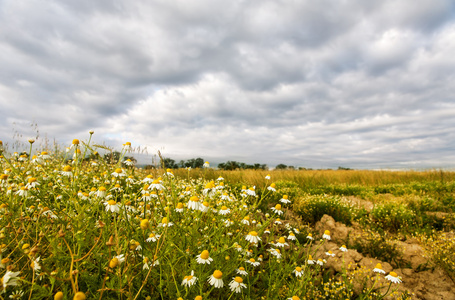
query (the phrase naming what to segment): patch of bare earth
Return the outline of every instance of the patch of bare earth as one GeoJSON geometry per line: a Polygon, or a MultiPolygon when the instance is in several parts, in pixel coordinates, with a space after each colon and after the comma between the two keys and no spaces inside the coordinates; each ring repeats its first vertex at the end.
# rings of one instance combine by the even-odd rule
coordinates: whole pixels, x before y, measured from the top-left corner
{"type": "MultiPolygon", "coordinates": [[[[370,276],[375,277],[375,275],[372,271],[379,262],[382,266],[382,269],[387,273],[394,271],[402,278],[402,284],[392,284],[392,289],[397,289],[398,292],[407,291],[412,294],[412,299],[445,300],[455,300],[455,283],[441,268],[435,265],[431,264],[425,256],[425,252],[423,246],[415,239],[409,239],[405,241],[397,241],[398,248],[402,250],[403,267],[393,269],[392,265],[388,262],[365,256],[357,251],[350,249],[346,252],[339,250],[340,246],[344,244],[350,244],[348,239],[361,234],[361,228],[349,227],[344,224],[337,222],[330,216],[325,215],[316,224],[314,229],[322,235],[325,230],[330,230],[332,240],[316,250],[316,257],[326,257],[324,253],[330,250],[335,254],[335,258],[327,260],[326,268],[330,270],[334,273],[338,273],[349,266],[353,269],[358,269],[371,270],[370,276]]],[[[378,283],[382,284],[381,292],[385,293],[389,284],[382,275],[378,283]]],[[[360,292],[362,286],[356,286],[354,282],[355,292],[360,292]]]]}

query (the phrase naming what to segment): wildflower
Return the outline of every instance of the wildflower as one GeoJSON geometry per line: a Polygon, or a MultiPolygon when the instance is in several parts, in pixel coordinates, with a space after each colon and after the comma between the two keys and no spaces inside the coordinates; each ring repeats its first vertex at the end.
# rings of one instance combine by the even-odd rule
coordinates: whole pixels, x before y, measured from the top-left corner
{"type": "Polygon", "coordinates": [[[237,274],[239,274],[244,276],[248,275],[248,272],[246,272],[244,267],[240,267],[236,270],[237,274]]]}
{"type": "Polygon", "coordinates": [[[285,238],[284,237],[280,237],[277,243],[276,244],[277,247],[282,247],[289,246],[289,244],[285,242],[285,238]]]}
{"type": "Polygon", "coordinates": [[[35,272],[39,273],[41,269],[41,267],[39,263],[40,259],[40,257],[35,258],[37,259],[32,260],[31,264],[30,265],[35,272]]]}
{"type": "Polygon", "coordinates": [[[275,213],[279,215],[282,215],[283,213],[282,209],[281,211],[281,206],[282,205],[278,204],[276,206],[271,208],[271,210],[275,213]]]}
{"type": "Polygon", "coordinates": [[[175,209],[176,212],[180,212],[180,213],[184,211],[183,206],[184,208],[183,203],[179,202],[178,204],[177,202],[177,205],[175,209]]]}
{"type": "Polygon", "coordinates": [[[325,231],[322,237],[325,239],[330,240],[331,240],[330,233],[330,231],[329,230],[325,230],[325,231]]]}
{"type": "Polygon", "coordinates": [[[219,212],[220,215],[225,215],[230,213],[230,209],[225,206],[222,206],[219,212]]]}
{"type": "Polygon", "coordinates": [[[246,189],[246,193],[250,196],[254,196],[255,197],[256,195],[255,190],[255,186],[252,187],[247,190],[246,189]]]}
{"type": "Polygon", "coordinates": [[[267,174],[265,177],[266,180],[270,180],[271,178],[270,174],[267,174]]]}
{"type": "Polygon", "coordinates": [[[19,284],[18,279],[20,278],[16,277],[20,274],[19,270],[18,272],[13,272],[8,270],[5,274],[1,279],[0,282],[1,282],[3,286],[3,290],[4,290],[8,287],[6,286],[15,286],[19,284]]]}
{"type": "Polygon", "coordinates": [[[26,186],[22,186],[15,194],[20,196],[23,197],[27,197],[28,195],[28,188],[26,186]]]}
{"type": "Polygon", "coordinates": [[[100,186],[102,187],[99,187],[97,194],[96,192],[97,197],[102,198],[106,197],[107,192],[105,187],[104,186],[100,186]]]}
{"type": "Polygon", "coordinates": [[[336,255],[331,251],[329,249],[329,251],[325,253],[325,254],[329,256],[333,257],[336,255]]]}
{"type": "Polygon", "coordinates": [[[313,259],[311,255],[310,254],[307,261],[308,262],[306,263],[310,265],[315,264],[316,261],[314,260],[313,259]]]}
{"type": "Polygon", "coordinates": [[[167,217],[163,217],[161,223],[157,226],[162,227],[170,227],[174,225],[174,223],[170,222],[169,222],[167,217]]]}
{"type": "Polygon", "coordinates": [[[283,195],[283,197],[279,200],[281,203],[288,204],[292,202],[289,200],[288,199],[288,195],[283,195]]]}
{"type": "Polygon", "coordinates": [[[73,298],[73,300],[86,300],[86,295],[82,292],[77,292],[73,298]]]}
{"type": "Polygon", "coordinates": [[[8,297],[11,299],[22,299],[23,295],[24,295],[24,292],[22,291],[15,291],[8,297]]]}
{"type": "Polygon", "coordinates": [[[232,201],[232,200],[229,196],[227,192],[224,192],[221,196],[221,200],[223,200],[232,201]]]}
{"type": "Polygon", "coordinates": [[[31,178],[28,178],[28,182],[26,186],[26,188],[30,189],[31,188],[35,188],[40,185],[37,181],[37,179],[33,177],[29,177],[31,178]]]}
{"type": "Polygon", "coordinates": [[[258,233],[256,231],[252,231],[244,238],[251,243],[255,243],[257,244],[261,239],[262,238],[258,237],[258,233]]]}
{"type": "Polygon", "coordinates": [[[51,157],[48,153],[47,151],[43,151],[42,153],[41,151],[40,157],[45,160],[50,159],[51,157]]]}
{"type": "Polygon", "coordinates": [[[197,279],[198,278],[194,276],[194,272],[192,269],[191,274],[192,275],[185,276],[181,284],[182,285],[184,285],[186,287],[190,287],[196,283],[197,279]]]}
{"type": "Polygon", "coordinates": [[[112,269],[114,268],[125,261],[124,253],[119,255],[115,256],[111,259],[109,263],[109,267],[112,269]]]}
{"type": "Polygon", "coordinates": [[[118,168],[112,173],[111,174],[112,176],[117,177],[122,177],[126,176],[126,174],[123,169],[119,168],[118,168]]]}
{"type": "Polygon", "coordinates": [[[232,281],[229,284],[229,286],[232,292],[240,293],[242,288],[246,288],[246,286],[243,282],[243,280],[242,278],[237,276],[238,277],[234,277],[232,281]]]}
{"type": "Polygon", "coordinates": [[[299,297],[294,295],[295,296],[293,296],[289,298],[286,299],[288,300],[300,300],[300,298],[299,297]]]}
{"type": "Polygon", "coordinates": [[[315,239],[313,238],[311,233],[308,233],[307,237],[306,238],[310,240],[311,240],[315,239]]]}
{"type": "Polygon", "coordinates": [[[110,200],[104,203],[104,204],[106,207],[106,211],[112,211],[110,212],[115,213],[119,212],[119,207],[116,201],[112,200],[110,200]]]}
{"type": "Polygon", "coordinates": [[[202,264],[210,264],[213,260],[209,255],[209,254],[208,250],[203,250],[200,255],[199,254],[196,258],[197,263],[202,264]]]}
{"type": "Polygon", "coordinates": [[[303,275],[303,271],[301,267],[297,267],[291,272],[294,273],[296,277],[301,277],[303,275]]]}
{"type": "Polygon", "coordinates": [[[277,218],[274,222],[274,224],[281,225],[282,223],[280,218],[277,218]]]}
{"type": "Polygon", "coordinates": [[[204,168],[209,168],[210,166],[209,162],[207,160],[203,165],[204,168]]]}
{"type": "Polygon", "coordinates": [[[140,221],[140,228],[144,230],[148,229],[149,225],[149,221],[148,219],[144,219],[140,221]]]}
{"type": "Polygon", "coordinates": [[[160,235],[156,235],[155,233],[150,233],[148,239],[147,237],[146,242],[156,242],[160,237],[160,235]]]}
{"type": "Polygon", "coordinates": [[[274,183],[272,183],[267,189],[270,191],[275,192],[276,191],[275,186],[276,188],[276,184],[274,183]]]}
{"type": "Polygon", "coordinates": [[[250,260],[246,260],[246,262],[254,266],[255,267],[259,266],[260,264],[260,262],[258,262],[253,258],[248,259],[250,260]]]}
{"type": "Polygon", "coordinates": [[[223,273],[219,270],[215,270],[213,274],[209,277],[208,281],[210,285],[214,286],[216,288],[222,288],[224,284],[222,278],[223,273]]]}
{"type": "Polygon", "coordinates": [[[150,189],[163,190],[164,188],[164,186],[160,183],[162,182],[161,178],[160,178],[153,180],[149,188],[150,189]]]}
{"type": "Polygon", "coordinates": [[[224,178],[221,176],[220,175],[217,179],[217,181],[224,181],[224,178]]]}
{"type": "Polygon", "coordinates": [[[127,143],[123,144],[123,150],[130,151],[132,150],[132,147],[130,142],[125,142],[127,143]]]}
{"type": "Polygon", "coordinates": [[[320,259],[322,258],[318,259],[316,263],[321,266],[324,266],[322,265],[327,262],[326,261],[325,259],[320,259]]]}
{"type": "Polygon", "coordinates": [[[205,213],[206,212],[209,210],[209,203],[205,201],[201,204],[203,205],[200,205],[199,210],[205,213]]]}
{"type": "Polygon", "coordinates": [[[194,210],[198,210],[200,205],[199,200],[200,199],[196,196],[192,196],[189,201],[187,207],[190,209],[194,210]]]}
{"type": "Polygon", "coordinates": [[[269,252],[278,259],[282,258],[281,257],[281,253],[279,249],[276,249],[272,248],[267,250],[269,251],[269,252]]]}
{"type": "Polygon", "coordinates": [[[397,273],[393,272],[390,272],[389,275],[388,275],[384,277],[393,283],[400,283],[402,282],[401,277],[398,276],[397,273]]]}
{"type": "Polygon", "coordinates": [[[292,240],[296,240],[297,239],[294,233],[292,232],[290,232],[287,238],[287,239],[292,240]]]}
{"type": "Polygon", "coordinates": [[[339,249],[343,252],[347,252],[348,251],[346,246],[344,245],[342,245],[339,249]]]}
{"type": "Polygon", "coordinates": [[[379,273],[382,274],[386,274],[386,272],[382,269],[382,265],[379,263],[378,263],[373,270],[373,272],[379,273]]]}

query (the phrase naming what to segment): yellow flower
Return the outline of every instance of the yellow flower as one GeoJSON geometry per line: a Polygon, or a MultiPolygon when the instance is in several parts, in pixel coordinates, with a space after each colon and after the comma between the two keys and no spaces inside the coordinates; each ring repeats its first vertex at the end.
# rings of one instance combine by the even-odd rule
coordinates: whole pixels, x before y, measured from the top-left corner
{"type": "Polygon", "coordinates": [[[140,221],[140,228],[144,230],[148,229],[149,225],[149,221],[148,219],[144,219],[140,221]]]}

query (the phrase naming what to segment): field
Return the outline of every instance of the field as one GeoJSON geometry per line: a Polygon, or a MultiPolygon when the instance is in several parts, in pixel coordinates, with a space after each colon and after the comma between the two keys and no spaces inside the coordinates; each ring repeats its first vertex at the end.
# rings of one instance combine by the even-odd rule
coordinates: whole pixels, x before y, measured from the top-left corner
{"type": "Polygon", "coordinates": [[[30,142],[30,151],[21,155],[3,151],[0,164],[0,197],[1,299],[384,299],[455,299],[455,277],[455,173],[438,170],[421,172],[363,171],[351,170],[219,171],[209,167],[198,169],[138,169],[122,158],[130,154],[129,143],[125,144],[117,161],[110,161],[97,154],[97,146],[75,140],[66,153],[34,149],[30,142]]]}

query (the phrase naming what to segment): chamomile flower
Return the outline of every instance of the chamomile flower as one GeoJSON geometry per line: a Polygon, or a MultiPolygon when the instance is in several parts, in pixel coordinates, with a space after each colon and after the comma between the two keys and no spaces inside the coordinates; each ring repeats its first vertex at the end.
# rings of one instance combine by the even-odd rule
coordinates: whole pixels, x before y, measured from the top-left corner
{"type": "Polygon", "coordinates": [[[378,263],[373,270],[373,272],[379,273],[382,274],[386,274],[386,272],[382,269],[382,265],[379,263],[378,263]]]}
{"type": "Polygon", "coordinates": [[[169,221],[167,217],[163,217],[161,223],[157,225],[159,226],[157,227],[170,227],[174,225],[174,223],[170,222],[169,221]]]}
{"type": "Polygon", "coordinates": [[[41,269],[40,262],[39,264],[40,258],[41,257],[38,257],[33,260],[32,261],[30,265],[35,272],[39,273],[41,269]]]}
{"type": "Polygon", "coordinates": [[[242,220],[241,223],[246,225],[250,225],[249,218],[249,216],[245,216],[242,220]]]}
{"type": "Polygon", "coordinates": [[[303,276],[303,272],[304,273],[302,268],[301,267],[297,267],[291,272],[294,273],[296,277],[299,277],[303,276]]]}
{"type": "Polygon", "coordinates": [[[297,240],[297,239],[294,233],[292,232],[290,232],[287,238],[288,240],[292,240],[293,241],[297,240]]]}
{"type": "Polygon", "coordinates": [[[33,177],[31,177],[27,179],[28,182],[26,186],[26,188],[31,189],[31,188],[35,188],[40,185],[37,181],[37,179],[33,177]]]}
{"type": "Polygon", "coordinates": [[[270,180],[271,178],[270,174],[267,174],[265,177],[266,180],[270,180]]]}
{"type": "Polygon", "coordinates": [[[220,175],[217,179],[217,181],[224,181],[224,178],[221,176],[220,175]]]}
{"type": "Polygon", "coordinates": [[[208,202],[206,201],[205,200],[202,204],[202,205],[199,206],[199,210],[202,212],[204,212],[204,213],[208,211],[210,207],[208,202]]]}
{"type": "Polygon", "coordinates": [[[125,260],[124,254],[119,254],[121,255],[114,256],[109,262],[109,267],[112,269],[123,263],[125,260]]]}
{"type": "Polygon", "coordinates": [[[276,185],[277,184],[273,183],[266,189],[273,192],[277,191],[276,190],[276,185]]]}
{"type": "MultiPolygon", "coordinates": [[[[153,180],[153,175],[150,174],[148,175],[140,182],[148,184],[153,182],[154,178],[153,180]]],[[[147,187],[148,189],[148,186],[147,187]]]]}
{"type": "Polygon", "coordinates": [[[160,237],[160,235],[154,233],[150,233],[147,239],[146,238],[146,242],[156,242],[160,237]]]}
{"type": "Polygon", "coordinates": [[[123,144],[123,150],[127,151],[131,151],[132,149],[131,143],[129,142],[125,142],[127,143],[123,144]]]}
{"type": "Polygon", "coordinates": [[[62,172],[60,173],[64,176],[70,177],[73,176],[72,171],[72,167],[67,165],[67,166],[64,167],[62,172]]]}
{"type": "Polygon", "coordinates": [[[232,281],[229,284],[230,289],[232,292],[239,293],[241,292],[242,288],[246,288],[246,286],[243,282],[243,280],[242,278],[237,276],[238,277],[234,277],[232,281]]]}
{"type": "Polygon", "coordinates": [[[216,288],[222,288],[224,285],[224,283],[222,279],[222,275],[223,275],[221,271],[219,270],[215,270],[214,272],[208,279],[209,284],[215,287],[216,288]]]}
{"type": "Polygon", "coordinates": [[[295,296],[293,296],[289,298],[286,299],[288,300],[300,300],[300,298],[299,297],[294,295],[295,296]]]}
{"type": "Polygon", "coordinates": [[[281,257],[281,253],[279,249],[276,249],[272,248],[267,250],[269,251],[269,252],[278,259],[282,258],[281,257]]]}
{"type": "Polygon", "coordinates": [[[257,261],[253,258],[249,258],[251,259],[244,261],[250,264],[255,267],[259,266],[260,264],[261,263],[257,261]]]}
{"type": "Polygon", "coordinates": [[[397,275],[398,274],[394,272],[390,272],[389,275],[385,276],[385,278],[393,283],[398,283],[398,284],[402,282],[401,277],[397,275]]]}
{"type": "Polygon", "coordinates": [[[288,204],[292,202],[289,200],[288,199],[288,195],[283,195],[283,196],[279,201],[284,204],[288,204]]]}
{"type": "Polygon", "coordinates": [[[130,159],[129,158],[124,161],[122,162],[127,166],[133,166],[134,164],[134,162],[130,159]]]}
{"type": "Polygon", "coordinates": [[[221,200],[230,201],[232,201],[232,199],[230,198],[228,193],[226,192],[224,192],[221,196],[221,200]]]}
{"type": "Polygon", "coordinates": [[[315,239],[313,238],[311,233],[308,233],[307,237],[306,238],[310,240],[311,240],[315,239]]]}
{"type": "Polygon", "coordinates": [[[239,267],[236,271],[236,273],[244,276],[248,275],[248,272],[246,272],[244,267],[239,267]]]}
{"type": "Polygon", "coordinates": [[[224,206],[222,206],[218,213],[221,215],[226,215],[230,213],[230,209],[228,207],[224,206]]]}
{"type": "Polygon", "coordinates": [[[279,204],[275,205],[277,206],[271,208],[271,210],[275,213],[279,215],[282,215],[284,213],[281,209],[281,205],[279,204]]]}
{"type": "Polygon", "coordinates": [[[348,250],[346,246],[344,245],[343,245],[338,249],[341,250],[343,252],[347,252],[348,250]]]}
{"type": "Polygon", "coordinates": [[[329,240],[331,240],[330,232],[329,230],[325,230],[324,234],[323,234],[322,238],[329,240]]]}
{"type": "Polygon", "coordinates": [[[326,255],[331,257],[335,257],[335,254],[331,251],[330,250],[325,253],[326,255]]]}
{"type": "Polygon", "coordinates": [[[122,168],[118,168],[112,173],[111,174],[112,176],[117,177],[122,177],[126,176],[126,174],[122,168]]]}
{"type": "Polygon", "coordinates": [[[160,183],[162,182],[161,178],[160,178],[153,180],[149,187],[149,189],[163,190],[164,188],[164,186],[160,183]]]}
{"type": "Polygon", "coordinates": [[[3,286],[3,290],[4,290],[8,287],[6,286],[15,286],[19,285],[19,281],[18,283],[19,278],[17,277],[20,273],[19,271],[17,272],[13,272],[8,270],[1,279],[0,282],[1,282],[3,286]]]}
{"type": "Polygon", "coordinates": [[[106,211],[111,211],[113,213],[118,213],[119,211],[119,207],[116,201],[114,200],[110,200],[104,203],[104,204],[106,207],[106,211]]]}
{"type": "Polygon", "coordinates": [[[260,240],[261,242],[261,238],[259,237],[257,232],[256,231],[252,231],[250,232],[249,232],[247,236],[246,235],[245,240],[249,241],[251,243],[255,243],[257,244],[260,240]]]}
{"type": "Polygon", "coordinates": [[[107,191],[105,187],[103,186],[99,187],[99,188],[96,194],[97,197],[102,198],[106,197],[107,191]]]}
{"type": "Polygon", "coordinates": [[[178,204],[177,202],[177,205],[175,209],[175,211],[180,213],[184,211],[184,208],[183,203],[179,202],[178,204]]]}
{"type": "Polygon", "coordinates": [[[189,208],[187,209],[198,210],[200,205],[199,200],[200,199],[196,196],[192,196],[189,201],[187,207],[189,208]]]}
{"type": "Polygon", "coordinates": [[[51,157],[48,153],[47,151],[43,151],[42,153],[41,151],[40,157],[45,160],[47,160],[51,158],[51,157]]]}
{"type": "Polygon", "coordinates": [[[256,195],[255,190],[255,186],[252,187],[246,190],[247,195],[255,197],[256,195]]]}
{"type": "Polygon", "coordinates": [[[317,261],[313,260],[312,255],[309,255],[308,257],[307,264],[311,265],[317,263],[315,262],[317,261]]]}
{"type": "Polygon", "coordinates": [[[182,285],[186,286],[184,287],[189,287],[193,286],[196,282],[198,278],[195,275],[194,277],[194,272],[192,269],[191,274],[192,275],[185,276],[181,284],[182,285]]]}
{"type": "Polygon", "coordinates": [[[23,197],[27,197],[28,195],[28,188],[26,186],[22,186],[19,190],[15,192],[15,194],[20,196],[23,197]]]}
{"type": "Polygon", "coordinates": [[[209,162],[207,160],[203,165],[204,168],[209,168],[210,166],[209,162]]]}
{"type": "Polygon", "coordinates": [[[196,256],[196,260],[198,264],[210,264],[213,260],[209,255],[209,254],[208,250],[203,250],[200,254],[196,256]]]}
{"type": "Polygon", "coordinates": [[[325,265],[323,264],[327,262],[325,259],[320,259],[322,258],[318,259],[316,263],[321,266],[325,265]]]}
{"type": "Polygon", "coordinates": [[[278,247],[282,247],[289,246],[289,245],[287,242],[286,244],[285,237],[280,237],[278,241],[275,245],[278,247]]]}
{"type": "Polygon", "coordinates": [[[281,225],[282,223],[280,218],[277,218],[274,222],[274,224],[281,225]]]}

